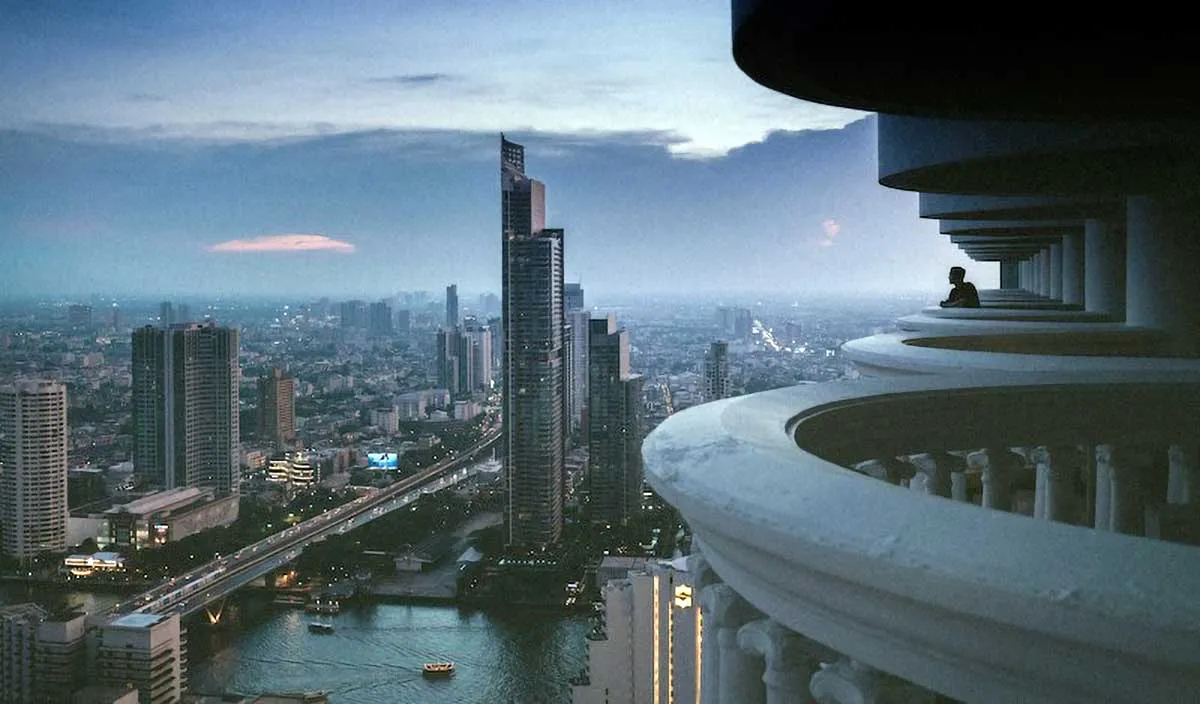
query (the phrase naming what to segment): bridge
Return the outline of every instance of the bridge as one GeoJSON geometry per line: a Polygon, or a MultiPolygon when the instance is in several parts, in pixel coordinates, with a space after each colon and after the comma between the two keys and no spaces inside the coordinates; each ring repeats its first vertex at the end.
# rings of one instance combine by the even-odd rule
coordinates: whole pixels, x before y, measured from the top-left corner
{"type": "Polygon", "coordinates": [[[208,608],[210,604],[223,604],[223,598],[250,582],[277,569],[298,557],[307,545],[335,534],[341,534],[415,501],[422,495],[439,491],[462,481],[470,476],[467,466],[495,446],[501,433],[496,429],[466,451],[447,458],[428,468],[341,506],[304,521],[228,555],[204,564],[117,604],[108,613],[108,619],[131,613],[160,614],[178,613],[181,617],[206,609],[211,623],[220,620],[220,606],[215,612],[208,608]]]}

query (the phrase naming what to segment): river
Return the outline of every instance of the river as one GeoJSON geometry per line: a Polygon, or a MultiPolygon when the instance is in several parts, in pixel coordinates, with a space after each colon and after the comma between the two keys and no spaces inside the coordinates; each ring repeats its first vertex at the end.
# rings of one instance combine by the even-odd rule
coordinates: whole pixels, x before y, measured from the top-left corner
{"type": "MultiPolygon", "coordinates": [[[[425,702],[532,704],[570,702],[569,679],[586,664],[587,619],[552,612],[463,610],[450,606],[381,603],[347,605],[339,615],[317,617],[299,610],[269,608],[250,618],[237,630],[210,630],[200,625],[189,630],[189,688],[191,692],[254,694],[276,691],[327,690],[335,704],[403,704],[425,702]],[[446,680],[428,680],[421,675],[421,664],[435,660],[454,660],[457,674],[446,680]],[[335,631],[327,635],[309,633],[307,623],[317,620],[334,625],[335,631]]],[[[91,609],[105,608],[119,599],[116,595],[71,592],[67,599],[91,609]]],[[[14,603],[38,596],[19,585],[0,586],[0,603],[14,603]]]]}

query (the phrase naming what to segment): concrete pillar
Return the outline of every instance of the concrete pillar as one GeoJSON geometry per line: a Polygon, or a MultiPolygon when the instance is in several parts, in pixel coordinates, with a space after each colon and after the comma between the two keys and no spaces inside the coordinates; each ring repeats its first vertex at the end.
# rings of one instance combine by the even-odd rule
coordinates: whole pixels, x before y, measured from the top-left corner
{"type": "Polygon", "coordinates": [[[1197,444],[1171,444],[1168,450],[1168,474],[1167,503],[1175,505],[1191,505],[1200,504],[1200,463],[1198,459],[1200,448],[1197,444]]]}
{"type": "Polygon", "coordinates": [[[1132,254],[1126,259],[1126,320],[1128,324],[1163,330],[1171,336],[1180,351],[1192,351],[1200,348],[1200,278],[1196,274],[1196,264],[1200,259],[1200,240],[1197,236],[1196,224],[1200,215],[1200,201],[1194,196],[1188,198],[1162,195],[1130,196],[1127,200],[1127,251],[1132,254]]]}
{"type": "Polygon", "coordinates": [[[837,656],[822,646],[769,619],[760,619],[747,624],[738,631],[739,645],[745,650],[762,657],[765,664],[763,677],[766,704],[805,704],[809,702],[808,687],[811,678],[818,669],[822,658],[831,658],[837,656]]]}
{"type": "Polygon", "coordinates": [[[894,485],[900,485],[904,479],[910,479],[913,472],[912,466],[893,457],[863,461],[854,465],[855,470],[879,480],[885,481],[894,485]]]}
{"type": "MultiPolygon", "coordinates": [[[[718,635],[715,621],[706,609],[703,598],[704,590],[721,582],[703,554],[703,546],[698,539],[693,539],[692,554],[687,557],[688,570],[693,576],[697,600],[702,612],[701,639],[703,644],[713,644],[717,642],[718,635]]],[[[716,647],[703,647],[701,655],[701,662],[697,664],[701,669],[701,683],[700,687],[702,704],[717,704],[719,692],[719,653],[716,647]]]]}
{"type": "Polygon", "coordinates": [[[1010,259],[1006,259],[999,262],[1000,270],[1000,288],[1006,290],[1014,290],[1020,288],[1020,283],[1018,270],[1019,264],[1016,260],[1010,259]]]}
{"type": "Polygon", "coordinates": [[[1062,246],[1062,301],[1067,304],[1083,306],[1085,294],[1084,251],[1084,238],[1082,233],[1064,234],[1062,246]]]}
{"type": "Polygon", "coordinates": [[[1094,451],[1094,470],[1095,474],[1094,487],[1095,494],[1094,511],[1094,521],[1093,525],[1096,530],[1112,531],[1112,504],[1111,497],[1112,475],[1107,457],[1108,450],[1101,450],[1109,446],[1095,446],[1094,451]]]}
{"type": "Polygon", "coordinates": [[[1040,291],[1041,295],[1045,297],[1051,297],[1052,289],[1052,257],[1048,247],[1038,254],[1039,259],[1040,291]]]}
{"type": "Polygon", "coordinates": [[[1140,536],[1145,534],[1145,498],[1143,472],[1147,470],[1148,463],[1144,453],[1132,448],[1105,444],[1096,447],[1097,478],[1097,523],[1099,523],[1100,466],[1105,466],[1107,470],[1108,531],[1140,536]]]}
{"type": "Polygon", "coordinates": [[[1123,227],[1118,223],[1093,219],[1086,221],[1084,239],[1084,304],[1087,311],[1111,315],[1116,320],[1123,320],[1125,313],[1126,287],[1125,237],[1123,227]]]}
{"type": "Polygon", "coordinates": [[[966,470],[966,462],[958,457],[945,453],[921,453],[906,457],[907,461],[914,467],[918,475],[922,475],[923,479],[919,482],[916,476],[909,486],[915,490],[934,495],[948,498],[952,497],[953,483],[952,474],[966,470]]]}
{"type": "Polygon", "coordinates": [[[1079,449],[1073,446],[1059,446],[1051,447],[1039,446],[1035,451],[1036,484],[1034,517],[1046,520],[1074,523],[1078,520],[1078,497],[1075,489],[1084,463],[1084,459],[1079,449]]]}
{"type": "Polygon", "coordinates": [[[982,506],[989,509],[1008,511],[1012,511],[1012,484],[1015,473],[1021,468],[1022,462],[1018,457],[1006,448],[988,448],[970,453],[967,458],[968,467],[981,472],[982,496],[982,506]]]}
{"type": "Polygon", "coordinates": [[[753,655],[742,650],[738,643],[738,630],[747,623],[763,616],[727,584],[714,584],[704,588],[700,595],[705,629],[703,635],[706,654],[715,644],[717,652],[716,698],[711,697],[708,657],[702,665],[702,701],[706,704],[730,704],[737,702],[756,704],[765,701],[765,689],[763,681],[763,662],[753,655]],[[710,621],[717,637],[708,641],[710,621]]]}
{"type": "Polygon", "coordinates": [[[843,656],[835,662],[822,664],[820,670],[814,674],[810,682],[810,693],[817,704],[934,704],[939,700],[936,694],[918,686],[878,671],[860,662],[843,656]]]}
{"type": "Polygon", "coordinates": [[[1063,277],[1062,268],[1062,244],[1051,244],[1048,249],[1048,257],[1050,264],[1049,295],[1051,299],[1062,300],[1063,277]]]}

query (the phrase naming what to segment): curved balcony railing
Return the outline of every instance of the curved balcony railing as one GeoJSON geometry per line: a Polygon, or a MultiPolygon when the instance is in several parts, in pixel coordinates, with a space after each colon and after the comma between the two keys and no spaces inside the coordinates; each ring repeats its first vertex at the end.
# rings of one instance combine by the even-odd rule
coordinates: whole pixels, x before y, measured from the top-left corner
{"type": "Polygon", "coordinates": [[[705,687],[721,693],[713,701],[782,701],[780,692],[803,681],[819,701],[849,701],[898,687],[980,702],[1188,701],[1200,688],[1200,548],[1143,535],[1195,539],[1198,479],[1196,447],[1200,416],[1200,376],[1166,373],[950,376],[863,380],[786,388],[697,406],[665,420],[644,442],[647,481],[688,520],[712,573],[697,570],[705,616],[705,687]],[[821,646],[846,656],[836,663],[803,660],[821,646]],[[709,641],[709,627],[719,634],[719,649],[709,641]]]}

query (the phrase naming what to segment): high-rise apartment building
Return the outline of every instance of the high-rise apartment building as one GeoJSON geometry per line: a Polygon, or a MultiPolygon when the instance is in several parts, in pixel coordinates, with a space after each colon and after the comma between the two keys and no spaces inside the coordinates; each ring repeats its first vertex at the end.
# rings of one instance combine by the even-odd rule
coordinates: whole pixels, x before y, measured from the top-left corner
{"type": "Polygon", "coordinates": [[[167,301],[160,302],[159,325],[166,327],[175,323],[175,317],[174,308],[171,302],[167,301]]]}
{"type": "Polygon", "coordinates": [[[96,663],[97,677],[100,684],[124,687],[131,683],[138,689],[140,704],[166,704],[181,701],[186,675],[186,661],[183,643],[184,639],[178,614],[162,615],[134,613],[119,617],[102,628],[96,663]]]}
{"type": "Polygon", "coordinates": [[[0,388],[0,527],[3,531],[2,544],[5,554],[27,560],[43,552],[61,552],[67,548],[67,452],[68,444],[66,387],[59,382],[25,380],[0,388]]]}
{"type": "Polygon", "coordinates": [[[750,337],[752,330],[753,315],[749,309],[737,307],[719,307],[716,312],[715,318],[719,334],[734,340],[744,340],[750,337]]]}
{"type": "Polygon", "coordinates": [[[340,313],[340,327],[344,330],[350,331],[365,330],[368,326],[368,306],[363,300],[351,300],[342,302],[339,307],[340,313]]]}
{"type": "Polygon", "coordinates": [[[370,335],[374,337],[382,338],[391,336],[393,332],[393,315],[391,305],[386,301],[382,300],[370,304],[368,314],[367,328],[370,335]]]}
{"type": "Polygon", "coordinates": [[[493,369],[492,332],[488,326],[480,324],[475,318],[469,317],[464,320],[463,334],[466,339],[466,343],[470,350],[471,375],[473,385],[471,391],[487,391],[491,389],[493,381],[493,369]]]}
{"type": "Polygon", "coordinates": [[[456,284],[451,284],[446,287],[445,302],[445,327],[453,329],[459,324],[459,302],[456,284]]]}
{"type": "Polygon", "coordinates": [[[626,577],[610,580],[601,587],[604,605],[603,618],[588,634],[588,675],[573,681],[572,704],[639,704],[643,702],[659,702],[663,704],[700,704],[701,659],[704,647],[719,647],[703,642],[700,610],[693,579],[684,557],[676,560],[650,562],[638,569],[628,571],[626,577]]]}
{"type": "Polygon", "coordinates": [[[506,476],[508,500],[505,519],[506,545],[522,548],[540,548],[557,542],[561,539],[566,425],[566,371],[563,296],[563,230],[545,228],[545,186],[524,173],[524,148],[501,137],[502,250],[504,370],[503,419],[507,456],[506,476]]]}
{"type": "Polygon", "coordinates": [[[728,353],[728,343],[724,341],[713,341],[704,361],[703,396],[702,400],[706,402],[730,397],[731,392],[730,385],[728,353]]]}
{"type": "Polygon", "coordinates": [[[26,603],[0,607],[0,702],[31,702],[35,693],[34,657],[38,627],[46,617],[46,611],[36,604],[26,603]]]}
{"type": "Polygon", "coordinates": [[[50,614],[38,625],[34,656],[35,687],[40,701],[51,702],[70,702],[71,695],[86,681],[87,673],[86,632],[86,612],[70,611],[50,614]]]}
{"type": "Polygon", "coordinates": [[[398,309],[396,313],[395,331],[401,335],[407,335],[411,329],[411,312],[407,309],[398,309]]]}
{"type": "Polygon", "coordinates": [[[259,440],[269,440],[278,446],[282,446],[295,439],[295,380],[277,368],[273,368],[268,376],[260,378],[258,382],[258,425],[257,432],[259,440]]]}
{"type": "Polygon", "coordinates": [[[133,332],[133,402],[134,468],[139,478],[162,488],[205,486],[224,492],[237,492],[239,483],[239,330],[220,326],[210,323],[186,324],[164,329],[147,326],[133,332]]]}
{"type": "Polygon", "coordinates": [[[589,321],[589,366],[588,437],[589,459],[588,481],[591,522],[612,525],[624,525],[639,513],[642,493],[641,448],[642,432],[642,376],[630,373],[628,331],[616,329],[615,316],[611,315],[589,321]]]}

